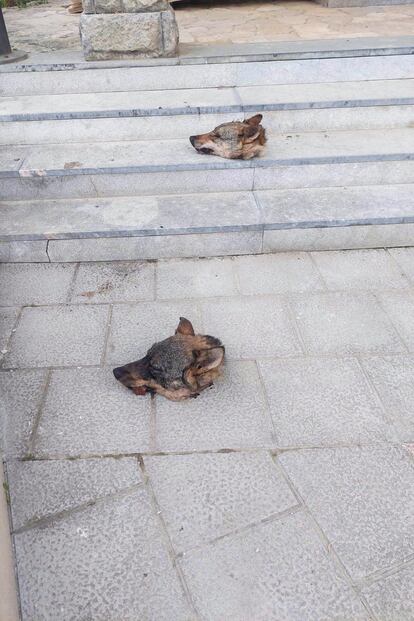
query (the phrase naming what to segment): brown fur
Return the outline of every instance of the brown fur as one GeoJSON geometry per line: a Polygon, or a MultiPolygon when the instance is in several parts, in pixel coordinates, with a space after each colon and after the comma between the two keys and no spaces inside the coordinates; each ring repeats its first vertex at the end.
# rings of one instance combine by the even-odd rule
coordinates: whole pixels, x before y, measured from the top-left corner
{"type": "Polygon", "coordinates": [[[137,395],[144,395],[148,392],[160,394],[171,400],[178,401],[197,396],[204,390],[212,385],[214,380],[220,376],[224,360],[224,347],[217,338],[206,335],[196,335],[191,322],[181,317],[175,335],[153,345],[148,351],[145,357],[139,360],[114,369],[114,377],[137,395]]]}
{"type": "Polygon", "coordinates": [[[250,159],[261,154],[264,148],[266,142],[265,129],[261,126],[262,116],[263,115],[259,114],[246,120],[227,123],[218,126],[213,131],[208,133],[190,137],[190,141],[192,145],[199,153],[215,155],[229,159],[250,159]]]}

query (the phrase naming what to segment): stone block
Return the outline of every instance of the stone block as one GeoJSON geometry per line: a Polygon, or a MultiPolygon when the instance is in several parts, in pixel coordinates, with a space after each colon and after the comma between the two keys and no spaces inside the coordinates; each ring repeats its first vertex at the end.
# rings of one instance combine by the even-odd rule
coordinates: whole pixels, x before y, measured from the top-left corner
{"type": "Polygon", "coordinates": [[[168,9],[168,2],[165,0],[83,0],[83,10],[84,14],[103,14],[126,13],[156,12],[168,9]]]}
{"type": "Polygon", "coordinates": [[[414,464],[411,456],[404,448],[394,446],[356,447],[305,450],[285,453],[279,458],[290,478],[353,579],[358,581],[368,575],[402,562],[414,554],[414,497],[412,491],[414,484],[414,464]]]}
{"type": "Polygon", "coordinates": [[[131,453],[149,450],[150,418],[150,398],[137,397],[116,381],[110,368],[74,369],[55,370],[52,375],[46,400],[39,424],[35,447],[35,454],[57,457],[131,453]]]}
{"type": "Polygon", "coordinates": [[[139,466],[135,458],[109,458],[105,459],[18,461],[9,462],[7,471],[9,485],[11,492],[11,503],[14,531],[28,523],[66,511],[87,503],[91,503],[101,497],[108,496],[142,482],[139,466]]]}
{"type": "MultiPolygon", "coordinates": [[[[7,307],[0,309],[0,361],[7,352],[6,348],[14,326],[18,316],[19,310],[18,308],[7,307]]],[[[3,299],[3,293],[2,295],[2,301],[3,299]]]]}
{"type": "Polygon", "coordinates": [[[160,261],[157,267],[157,299],[198,298],[235,295],[237,291],[232,265],[233,260],[218,258],[207,259],[160,261]]]}
{"type": "Polygon", "coordinates": [[[383,577],[376,582],[362,589],[362,592],[366,598],[378,621],[412,621],[414,618],[414,567],[411,562],[411,565],[402,568],[393,575],[383,577]]]}
{"type": "MultiPolygon", "coordinates": [[[[82,14],[80,20],[80,28],[81,40],[86,60],[102,60],[157,57],[174,55],[177,51],[178,39],[178,31],[173,10],[170,8],[164,11],[155,10],[151,8],[149,12],[97,14],[82,14]]],[[[144,6],[140,11],[145,11],[144,6]]]]}
{"type": "Polygon", "coordinates": [[[109,310],[107,306],[68,306],[24,307],[19,323],[10,343],[10,349],[3,362],[3,366],[9,367],[32,367],[55,366],[89,365],[100,364],[104,349],[105,333],[109,310]]]}
{"type": "Polygon", "coordinates": [[[1,294],[0,305],[32,305],[65,303],[75,271],[75,265],[54,265],[42,263],[40,264],[34,263],[32,264],[8,264],[0,265],[0,288],[1,294]]]}
{"type": "Polygon", "coordinates": [[[152,512],[151,503],[144,489],[140,488],[136,492],[99,502],[94,506],[75,512],[64,518],[51,520],[44,528],[33,528],[14,536],[18,572],[23,621],[79,621],[83,619],[93,620],[118,621],[154,620],[159,621],[187,621],[193,619],[155,517],[152,512]]]}
{"type": "Polygon", "coordinates": [[[414,322],[412,321],[414,310],[414,294],[410,291],[385,291],[377,293],[377,297],[385,311],[388,315],[399,334],[405,343],[409,351],[414,351],[414,322]]]}
{"type": "Polygon", "coordinates": [[[297,504],[296,500],[283,477],[267,453],[231,453],[223,454],[176,455],[145,458],[145,464],[165,522],[174,546],[178,552],[204,543],[284,511],[297,504]]]}
{"type": "Polygon", "coordinates": [[[233,620],[242,621],[304,621],[339,620],[368,621],[369,617],[353,590],[344,580],[317,533],[312,528],[304,513],[300,512],[221,539],[208,546],[187,553],[180,562],[195,605],[202,619],[213,621],[233,620]]]}

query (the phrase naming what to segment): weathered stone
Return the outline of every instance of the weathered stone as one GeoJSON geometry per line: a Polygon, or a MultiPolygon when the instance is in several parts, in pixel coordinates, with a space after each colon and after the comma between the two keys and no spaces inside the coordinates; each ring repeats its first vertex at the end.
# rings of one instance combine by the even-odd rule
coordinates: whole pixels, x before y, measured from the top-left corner
{"type": "Polygon", "coordinates": [[[136,12],[105,14],[82,14],[80,22],[80,34],[85,57],[88,60],[99,60],[138,57],[148,57],[171,56],[176,52],[178,40],[178,31],[172,8],[165,11],[155,11],[155,3],[150,9],[144,7],[145,0],[143,0],[141,12],[136,12]]]}
{"type": "Polygon", "coordinates": [[[125,13],[136,13],[168,10],[168,4],[166,0],[83,0],[83,10],[85,14],[102,14],[125,13]]]}

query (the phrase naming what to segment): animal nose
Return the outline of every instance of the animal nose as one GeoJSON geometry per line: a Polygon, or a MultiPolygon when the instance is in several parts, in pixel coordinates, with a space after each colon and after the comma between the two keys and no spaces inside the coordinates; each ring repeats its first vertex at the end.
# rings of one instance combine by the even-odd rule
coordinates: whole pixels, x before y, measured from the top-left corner
{"type": "Polygon", "coordinates": [[[114,369],[113,368],[113,373],[116,379],[119,381],[123,374],[123,367],[119,367],[114,369]]]}
{"type": "Polygon", "coordinates": [[[191,136],[189,137],[190,143],[191,143],[194,148],[195,146],[195,144],[196,136],[191,136]]]}

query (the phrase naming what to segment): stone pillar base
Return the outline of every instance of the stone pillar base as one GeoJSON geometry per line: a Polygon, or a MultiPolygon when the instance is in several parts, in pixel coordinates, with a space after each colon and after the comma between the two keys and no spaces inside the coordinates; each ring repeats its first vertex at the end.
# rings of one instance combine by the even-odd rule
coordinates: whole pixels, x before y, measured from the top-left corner
{"type": "Polygon", "coordinates": [[[167,57],[176,55],[178,44],[178,29],[173,10],[165,0],[84,0],[84,11],[80,19],[80,34],[85,60],[104,60],[167,57]]]}

